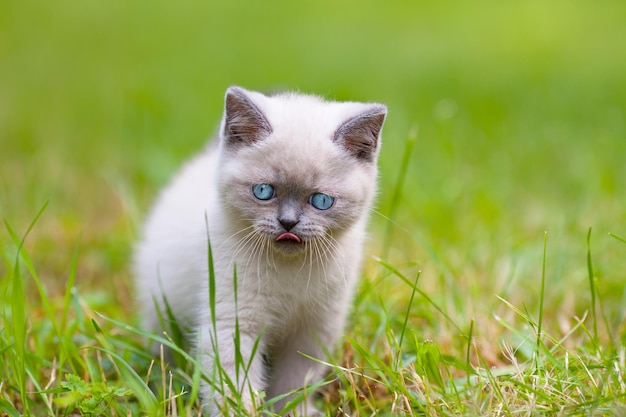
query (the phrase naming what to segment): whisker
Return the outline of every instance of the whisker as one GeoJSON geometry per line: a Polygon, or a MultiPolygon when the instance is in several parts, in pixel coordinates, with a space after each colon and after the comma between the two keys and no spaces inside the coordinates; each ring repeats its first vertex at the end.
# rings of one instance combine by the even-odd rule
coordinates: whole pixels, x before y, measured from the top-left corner
{"type": "Polygon", "coordinates": [[[410,234],[410,232],[409,231],[394,220],[386,215],[383,214],[377,210],[373,208],[372,207],[369,211],[374,214],[380,217],[391,224],[396,227],[400,230],[408,234],[410,234]]]}
{"type": "Polygon", "coordinates": [[[254,225],[250,225],[235,232],[226,238],[224,240],[217,249],[221,249],[233,239],[237,236],[243,233],[247,232],[251,229],[254,229],[254,225]]]}
{"type": "MultiPolygon", "coordinates": [[[[304,257],[300,266],[300,267],[296,273],[298,276],[303,269],[309,256],[311,242],[309,241],[305,241],[303,242],[304,248],[304,257]]],[[[309,270],[309,274],[310,276],[310,272],[309,270]]]]}
{"type": "MultiPolygon", "coordinates": [[[[257,272],[256,273],[257,294],[261,292],[261,262],[262,256],[265,251],[266,244],[266,240],[261,234],[257,234],[253,247],[253,254],[256,259],[257,272]]],[[[266,269],[265,274],[267,274],[267,262],[265,266],[266,269]]]]}
{"type": "Polygon", "coordinates": [[[328,284],[328,274],[326,268],[326,262],[328,255],[326,250],[326,246],[323,239],[318,239],[316,243],[315,247],[318,254],[318,262],[321,267],[323,273],[326,290],[327,294],[331,295],[330,294],[330,290],[328,284]],[[323,248],[320,246],[324,246],[323,248]]]}
{"type": "Polygon", "coordinates": [[[243,257],[247,259],[246,265],[246,269],[250,259],[249,254],[251,249],[249,243],[255,239],[257,234],[256,230],[253,230],[239,240],[231,249],[233,252],[228,268],[230,269],[234,266],[233,264],[239,256],[242,250],[246,249],[243,257]]]}
{"type": "Polygon", "coordinates": [[[342,250],[339,244],[336,240],[332,235],[323,235],[320,239],[325,248],[326,262],[328,262],[330,258],[336,266],[338,270],[342,280],[345,283],[347,280],[343,263],[340,260],[342,250]]]}
{"type": "Polygon", "coordinates": [[[302,267],[304,267],[306,260],[307,256],[306,255],[308,255],[309,261],[309,272],[308,274],[306,290],[308,291],[313,273],[313,261],[314,256],[313,252],[316,244],[315,245],[316,240],[312,240],[307,242],[307,251],[305,252],[305,258],[303,261],[302,267]]]}

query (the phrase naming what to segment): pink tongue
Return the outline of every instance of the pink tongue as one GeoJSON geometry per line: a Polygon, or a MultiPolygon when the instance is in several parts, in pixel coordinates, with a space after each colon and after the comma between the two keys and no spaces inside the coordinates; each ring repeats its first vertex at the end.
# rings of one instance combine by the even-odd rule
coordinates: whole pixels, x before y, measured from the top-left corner
{"type": "Polygon", "coordinates": [[[301,242],[301,239],[296,235],[292,233],[288,232],[282,234],[277,237],[276,241],[290,240],[299,243],[301,242]]]}

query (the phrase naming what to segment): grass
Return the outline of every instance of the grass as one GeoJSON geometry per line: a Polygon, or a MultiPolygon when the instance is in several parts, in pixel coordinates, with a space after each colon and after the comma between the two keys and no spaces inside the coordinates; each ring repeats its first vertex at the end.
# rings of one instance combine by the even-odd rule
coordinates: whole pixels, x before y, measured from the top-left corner
{"type": "Polygon", "coordinates": [[[62,0],[51,4],[8,0],[0,6],[0,216],[0,415],[198,415],[198,360],[179,350],[174,367],[151,356],[144,340],[151,338],[175,347],[178,342],[138,330],[127,261],[141,221],[154,195],[184,159],[199,149],[217,126],[225,87],[235,83],[254,89],[300,89],[339,99],[375,100],[387,103],[391,111],[384,131],[378,213],[373,215],[366,264],[345,338],[328,359],[329,383],[319,388],[321,405],[331,415],[623,415],[626,411],[626,308],[626,163],[625,6],[619,0],[593,4],[575,1],[501,3],[349,2],[246,4],[231,2],[130,2],[85,3],[62,0]]]}

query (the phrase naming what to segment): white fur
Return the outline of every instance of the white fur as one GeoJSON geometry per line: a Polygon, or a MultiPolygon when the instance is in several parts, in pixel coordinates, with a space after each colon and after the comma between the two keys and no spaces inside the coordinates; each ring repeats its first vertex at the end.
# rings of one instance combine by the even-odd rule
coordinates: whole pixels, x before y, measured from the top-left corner
{"type": "MultiPolygon", "coordinates": [[[[161,330],[153,299],[163,308],[161,301],[165,296],[180,325],[196,332],[206,374],[215,379],[213,341],[217,341],[221,366],[236,383],[248,407],[255,406],[248,385],[255,391],[265,390],[269,399],[323,378],[323,367],[301,354],[324,359],[325,351],[332,350],[342,331],[358,274],[367,219],[375,193],[377,170],[375,162],[359,161],[331,139],[343,122],[372,108],[372,104],[327,102],[315,97],[295,94],[272,96],[243,91],[265,116],[272,128],[270,136],[238,150],[229,149],[223,123],[220,143],[190,161],[160,196],[149,217],[134,259],[138,296],[146,329],[153,331],[161,330]],[[282,195],[293,192],[297,198],[321,191],[335,197],[335,206],[322,212],[304,204],[301,222],[294,229],[306,242],[294,250],[282,251],[280,245],[262,234],[279,233],[273,203],[259,201],[251,194],[251,186],[260,183],[276,184],[282,195]],[[236,370],[234,337],[237,318],[241,337],[240,352],[246,364],[256,341],[260,336],[259,353],[253,358],[245,382],[242,369],[236,370]],[[209,238],[213,253],[216,290],[216,317],[210,317],[207,243],[209,238]],[[262,353],[271,358],[271,373],[265,368],[262,353]],[[237,274],[237,301],[234,292],[233,279],[235,267],[237,274]],[[213,321],[218,333],[213,335],[213,321]]],[[[210,416],[218,415],[223,399],[206,384],[202,392],[210,416]]],[[[314,414],[314,410],[309,401],[300,407],[300,414],[314,414]]],[[[286,399],[275,405],[276,412],[283,408],[286,399]]]]}

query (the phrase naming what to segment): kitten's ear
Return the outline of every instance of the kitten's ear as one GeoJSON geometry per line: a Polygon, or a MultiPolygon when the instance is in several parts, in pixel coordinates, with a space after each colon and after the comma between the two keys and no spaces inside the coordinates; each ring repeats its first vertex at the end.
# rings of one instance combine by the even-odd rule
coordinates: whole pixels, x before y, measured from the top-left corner
{"type": "Polygon", "coordinates": [[[337,130],[334,135],[333,140],[344,148],[357,158],[366,161],[373,161],[375,157],[378,145],[380,133],[387,113],[387,107],[376,103],[363,112],[345,121],[337,130]]]}
{"type": "Polygon", "coordinates": [[[272,129],[268,121],[256,104],[252,100],[249,92],[239,87],[231,87],[226,91],[225,102],[225,109],[223,125],[223,134],[226,144],[230,146],[246,146],[263,139],[271,133],[272,129]]]}

